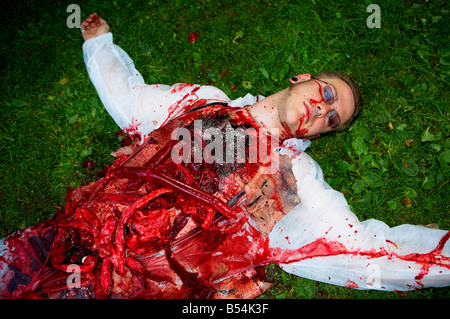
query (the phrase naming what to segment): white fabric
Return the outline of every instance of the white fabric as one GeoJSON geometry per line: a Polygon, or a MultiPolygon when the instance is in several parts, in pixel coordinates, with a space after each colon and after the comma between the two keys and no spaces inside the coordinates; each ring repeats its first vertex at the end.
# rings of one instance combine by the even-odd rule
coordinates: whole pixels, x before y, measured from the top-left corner
{"type": "Polygon", "coordinates": [[[441,287],[450,285],[450,260],[444,258],[450,256],[450,243],[445,244],[442,253],[442,258],[435,259],[448,267],[436,265],[430,267],[427,274],[420,278],[424,264],[401,259],[401,257],[412,253],[427,254],[435,249],[447,231],[411,225],[403,225],[391,228],[383,222],[373,219],[360,222],[355,214],[351,212],[343,194],[334,190],[324,181],[322,171],[316,162],[306,153],[302,153],[292,160],[294,174],[297,180],[297,190],[301,203],[288,213],[276,226],[269,236],[271,247],[279,247],[284,249],[295,250],[322,238],[330,242],[342,244],[349,253],[323,257],[306,258],[298,262],[287,264],[280,263],[281,267],[288,272],[306,278],[347,287],[363,289],[394,290],[410,290],[426,287],[441,287]]]}
{"type": "MultiPolygon", "coordinates": [[[[295,250],[321,239],[339,244],[349,252],[326,256],[306,256],[302,260],[292,263],[278,263],[287,272],[306,278],[338,285],[361,289],[400,290],[409,290],[426,287],[440,287],[450,285],[450,244],[446,244],[441,254],[431,261],[432,265],[420,263],[400,257],[413,253],[425,254],[434,250],[447,232],[418,226],[406,225],[391,228],[383,222],[372,219],[362,222],[351,212],[343,195],[330,187],[324,180],[322,171],[317,163],[307,154],[302,152],[309,146],[309,142],[292,139],[284,142],[279,151],[292,157],[293,170],[297,180],[297,190],[301,202],[279,222],[269,236],[271,248],[280,248],[288,250],[295,250]]],[[[265,97],[248,95],[232,101],[219,89],[209,86],[178,84],[170,86],[157,84],[148,86],[141,75],[135,68],[132,59],[119,47],[113,44],[112,34],[109,33],[87,41],[83,46],[84,57],[89,75],[106,109],[121,128],[133,132],[138,132],[145,138],[152,130],[161,126],[168,118],[172,118],[183,112],[188,106],[196,103],[227,102],[234,107],[241,107],[252,104],[265,97]]]]}
{"type": "Polygon", "coordinates": [[[143,77],[135,67],[133,61],[123,49],[113,43],[112,33],[108,33],[86,41],[83,45],[83,54],[88,73],[106,109],[120,128],[143,135],[144,139],[152,130],[161,126],[168,118],[172,118],[182,113],[185,108],[198,102],[202,104],[213,102],[225,102],[238,107],[254,104],[260,96],[255,97],[249,94],[232,102],[225,93],[219,89],[211,86],[189,85],[178,83],[171,86],[158,84],[150,85],[145,84],[143,77]]]}

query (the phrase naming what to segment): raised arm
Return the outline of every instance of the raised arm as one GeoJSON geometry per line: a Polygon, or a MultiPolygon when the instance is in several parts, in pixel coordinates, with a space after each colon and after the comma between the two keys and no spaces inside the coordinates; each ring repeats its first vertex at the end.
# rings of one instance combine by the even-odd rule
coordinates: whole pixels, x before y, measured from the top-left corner
{"type": "MultiPolygon", "coordinates": [[[[153,130],[155,125],[161,117],[163,112],[162,108],[153,110],[152,119],[142,118],[139,108],[143,103],[142,90],[151,90],[150,86],[147,88],[141,75],[135,68],[132,60],[124,50],[113,44],[113,37],[106,22],[94,13],[81,24],[82,35],[85,40],[83,47],[83,54],[88,73],[92,82],[95,87],[104,106],[108,112],[119,126],[123,129],[130,129],[132,125],[139,126],[140,133],[147,134],[153,130]]],[[[158,90],[155,90],[154,94],[158,97],[158,90]]],[[[165,88],[160,87],[160,92],[165,88]]]]}
{"type": "Polygon", "coordinates": [[[133,134],[138,133],[141,137],[141,142],[154,129],[162,125],[169,118],[175,117],[188,108],[200,104],[205,104],[213,101],[230,102],[229,98],[221,90],[208,86],[178,83],[171,86],[159,84],[146,85],[140,72],[136,69],[133,61],[123,49],[113,43],[113,36],[107,23],[94,13],[81,24],[82,35],[85,40],[83,47],[83,53],[88,73],[107,111],[121,128],[133,134]]]}

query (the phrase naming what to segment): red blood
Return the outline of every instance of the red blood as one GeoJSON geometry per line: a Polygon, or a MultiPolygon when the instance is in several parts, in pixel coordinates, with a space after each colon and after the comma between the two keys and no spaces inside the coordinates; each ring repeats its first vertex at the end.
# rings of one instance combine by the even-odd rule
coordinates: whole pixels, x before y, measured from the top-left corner
{"type": "Polygon", "coordinates": [[[131,145],[132,141],[131,137],[129,135],[125,135],[122,140],[121,143],[122,146],[127,146],[131,145]]]}
{"type": "Polygon", "coordinates": [[[313,100],[315,99],[310,99],[310,103],[313,104],[318,104],[324,101],[325,101],[325,99],[323,95],[322,88],[321,84],[317,81],[313,81],[317,83],[319,87],[319,91],[321,95],[321,98],[323,98],[319,101],[313,100]]]}
{"type": "Polygon", "coordinates": [[[450,230],[447,234],[442,237],[437,247],[432,251],[428,253],[424,254],[419,254],[415,253],[407,255],[402,256],[394,253],[395,256],[403,260],[412,261],[423,265],[420,272],[415,279],[419,280],[423,278],[427,273],[428,275],[429,270],[432,265],[438,265],[450,269],[450,257],[442,256],[442,251],[445,245],[450,238],[450,230]]]}
{"type": "Polygon", "coordinates": [[[95,167],[95,163],[93,161],[89,160],[88,160],[86,161],[82,164],[83,169],[84,168],[93,168],[95,167]]]}
{"type": "MultiPolygon", "coordinates": [[[[222,127],[224,131],[227,126],[219,123],[261,129],[246,110],[217,105],[184,114],[173,120],[168,120],[165,126],[153,132],[149,138],[128,157],[118,159],[106,170],[105,177],[95,182],[71,191],[67,196],[68,203],[65,212],[57,221],[59,228],[50,254],[52,266],[65,272],[72,263],[79,263],[85,285],[92,284],[92,292],[98,297],[115,296],[130,297],[134,296],[177,297],[212,296],[217,290],[212,286],[223,285],[221,278],[231,278],[268,261],[268,240],[248,224],[249,215],[239,206],[232,208],[225,203],[243,190],[237,186],[235,180],[239,178],[241,185],[249,182],[259,167],[258,163],[246,163],[222,167],[204,162],[178,164],[171,161],[171,149],[176,143],[168,138],[174,127],[188,127],[193,131],[192,124],[195,119],[202,118],[204,126],[222,127]],[[215,220],[219,212],[222,217],[215,220]]],[[[194,88],[185,98],[196,96],[198,88],[194,88]]],[[[50,282],[46,280],[46,289],[58,290],[50,282]]],[[[275,206],[283,206],[276,201],[275,206]]],[[[187,86],[180,85],[177,90],[187,86]]],[[[271,144],[267,142],[268,150],[271,144]]]]}
{"type": "Polygon", "coordinates": [[[286,139],[295,137],[292,133],[289,127],[286,122],[282,122],[282,125],[284,130],[281,132],[280,137],[282,139],[286,139]]]}
{"type": "Polygon", "coordinates": [[[308,131],[308,130],[304,128],[302,129],[301,127],[306,117],[307,116],[303,116],[298,120],[300,121],[299,124],[298,129],[296,131],[296,136],[297,138],[302,137],[309,132],[308,131]]]}
{"type": "Polygon", "coordinates": [[[357,284],[354,282],[350,280],[347,280],[346,285],[345,283],[345,287],[350,288],[359,288],[358,284],[357,284]]]}
{"type": "Polygon", "coordinates": [[[193,84],[186,83],[182,83],[180,84],[179,84],[172,89],[171,93],[175,93],[178,92],[187,87],[191,87],[195,85],[193,84]]]}
{"type": "Polygon", "coordinates": [[[195,32],[193,32],[189,34],[188,38],[188,42],[190,43],[194,43],[196,42],[198,38],[198,34],[195,32]]]}

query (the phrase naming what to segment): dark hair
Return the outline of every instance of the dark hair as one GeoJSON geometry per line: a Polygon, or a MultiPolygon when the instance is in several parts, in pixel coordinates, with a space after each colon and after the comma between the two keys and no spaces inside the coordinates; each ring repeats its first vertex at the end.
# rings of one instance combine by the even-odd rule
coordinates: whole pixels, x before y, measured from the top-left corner
{"type": "Polygon", "coordinates": [[[352,77],[342,72],[333,70],[327,70],[316,73],[310,77],[312,78],[318,79],[329,78],[336,78],[342,80],[348,84],[352,91],[355,103],[355,110],[353,114],[349,120],[336,130],[340,132],[349,128],[351,124],[355,121],[357,117],[360,113],[362,109],[363,104],[362,97],[359,85],[356,82],[352,77]]]}

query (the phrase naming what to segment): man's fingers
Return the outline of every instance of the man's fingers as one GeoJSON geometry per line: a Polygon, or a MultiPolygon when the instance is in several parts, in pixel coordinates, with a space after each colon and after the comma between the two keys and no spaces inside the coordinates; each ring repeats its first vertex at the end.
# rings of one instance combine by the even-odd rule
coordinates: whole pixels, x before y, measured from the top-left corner
{"type": "Polygon", "coordinates": [[[80,26],[82,32],[89,31],[86,33],[84,33],[83,37],[85,40],[90,38],[93,34],[94,37],[105,33],[109,31],[109,26],[107,25],[105,20],[99,17],[97,13],[92,13],[80,26]],[[101,28],[102,25],[105,25],[105,28],[101,28]],[[90,36],[87,36],[88,33],[90,36]]]}
{"type": "Polygon", "coordinates": [[[93,23],[98,24],[98,20],[99,18],[97,14],[98,13],[93,13],[81,24],[87,27],[93,23]]]}
{"type": "Polygon", "coordinates": [[[101,23],[98,19],[89,18],[87,19],[79,26],[83,29],[88,29],[94,26],[98,26],[102,24],[101,23]]]}
{"type": "Polygon", "coordinates": [[[92,21],[91,22],[91,18],[90,20],[89,18],[85,20],[81,25],[81,26],[85,26],[86,27],[90,25],[92,21]]]}
{"type": "Polygon", "coordinates": [[[87,22],[83,22],[80,27],[80,28],[85,30],[90,29],[91,25],[91,24],[87,22]]]}
{"type": "Polygon", "coordinates": [[[91,22],[97,24],[95,25],[99,25],[99,19],[100,19],[97,13],[94,13],[90,15],[91,22]]]}

